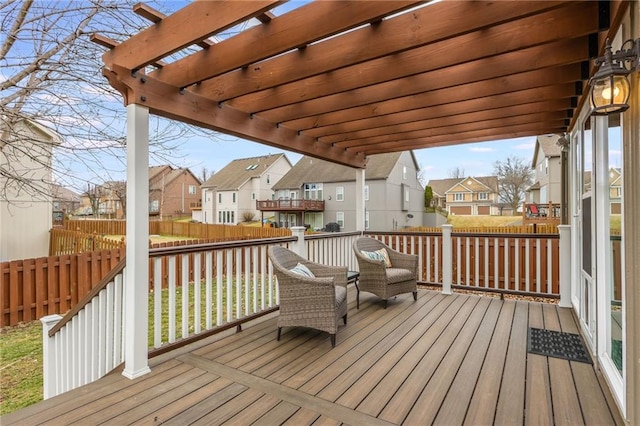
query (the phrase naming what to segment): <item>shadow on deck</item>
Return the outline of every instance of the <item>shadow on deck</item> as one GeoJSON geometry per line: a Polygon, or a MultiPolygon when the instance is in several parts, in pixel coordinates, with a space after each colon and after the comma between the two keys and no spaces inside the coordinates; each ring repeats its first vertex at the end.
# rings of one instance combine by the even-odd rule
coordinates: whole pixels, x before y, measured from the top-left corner
{"type": "Polygon", "coordinates": [[[577,333],[578,329],[571,311],[552,305],[461,294],[446,296],[438,292],[421,290],[416,303],[410,294],[398,296],[385,311],[373,295],[361,293],[361,309],[355,309],[355,294],[350,285],[349,323],[339,329],[336,348],[332,350],[328,335],[314,330],[295,328],[286,329],[280,342],[275,341],[277,312],[247,325],[241,333],[229,331],[151,360],[152,373],[130,381],[116,371],[98,381],[3,417],[1,424],[156,424],[165,422],[169,424],[341,424],[362,425],[391,424],[423,425],[428,424],[582,424],[597,425],[622,424],[609,396],[603,391],[593,365],[527,353],[527,328],[532,327],[577,333]]]}

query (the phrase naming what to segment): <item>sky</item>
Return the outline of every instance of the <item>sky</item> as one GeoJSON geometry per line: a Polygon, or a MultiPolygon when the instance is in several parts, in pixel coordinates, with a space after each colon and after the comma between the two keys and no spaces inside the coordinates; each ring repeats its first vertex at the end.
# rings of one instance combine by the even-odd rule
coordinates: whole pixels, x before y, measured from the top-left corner
{"type": "MultiPolygon", "coordinates": [[[[532,161],[536,137],[527,137],[514,139],[413,150],[425,181],[448,178],[453,170],[457,168],[463,170],[465,175],[475,177],[493,175],[494,162],[504,160],[512,155],[521,158],[527,163],[532,161]]],[[[194,174],[199,175],[204,166],[209,171],[218,171],[235,159],[279,153],[285,153],[288,159],[294,164],[303,156],[299,154],[281,150],[265,145],[235,138],[224,137],[224,140],[193,139],[182,144],[178,153],[176,162],[178,166],[188,167],[194,174]]]]}

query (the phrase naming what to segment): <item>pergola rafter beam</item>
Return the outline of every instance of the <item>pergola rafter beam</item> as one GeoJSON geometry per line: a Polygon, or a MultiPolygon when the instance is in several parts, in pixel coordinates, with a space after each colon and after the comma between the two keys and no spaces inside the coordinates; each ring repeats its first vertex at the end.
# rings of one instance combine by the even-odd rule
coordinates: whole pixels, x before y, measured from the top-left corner
{"type": "MultiPolygon", "coordinates": [[[[457,132],[450,135],[443,135],[425,136],[420,138],[410,139],[400,139],[390,142],[382,142],[374,144],[368,144],[365,149],[366,155],[371,155],[375,153],[401,151],[411,149],[415,149],[416,146],[424,146],[429,147],[455,145],[455,144],[477,142],[490,139],[483,139],[495,135],[507,135],[518,134],[522,136],[533,136],[541,134],[554,133],[562,132],[566,130],[560,121],[543,122],[537,121],[515,125],[472,130],[461,132],[457,132]]],[[[499,137],[493,139],[499,139],[499,137]]]]}
{"type": "Polygon", "coordinates": [[[588,52],[588,39],[584,37],[552,43],[553,49],[546,46],[538,46],[450,67],[376,85],[267,111],[259,113],[262,117],[275,122],[284,122],[334,111],[340,111],[372,103],[449,87],[452,93],[460,90],[457,86],[470,82],[486,80],[525,72],[530,70],[554,67],[581,61],[588,52]]]}
{"type": "Polygon", "coordinates": [[[519,74],[504,76],[482,81],[458,85],[455,90],[445,88],[399,98],[390,99],[345,110],[327,113],[311,117],[284,122],[283,125],[301,130],[332,125],[342,123],[347,123],[369,118],[376,119],[382,116],[412,110],[483,98],[488,102],[495,96],[502,93],[511,93],[558,84],[569,83],[573,85],[581,76],[581,69],[579,64],[571,64],[560,67],[528,71],[519,74]]]}
{"type": "Polygon", "coordinates": [[[337,163],[360,168],[365,166],[366,160],[363,155],[335,147],[329,147],[293,130],[278,126],[274,123],[225,106],[187,91],[179,91],[174,87],[141,73],[127,76],[127,70],[116,68],[116,72],[104,68],[103,73],[110,81],[117,81],[119,85],[117,89],[123,92],[127,105],[133,103],[146,106],[153,114],[191,124],[216,131],[221,131],[242,138],[311,156],[328,158],[337,163]]]}
{"type": "Polygon", "coordinates": [[[562,4],[564,2],[527,2],[527,6],[510,2],[440,2],[381,22],[373,26],[364,27],[308,47],[303,51],[290,53],[265,61],[258,66],[242,71],[235,71],[203,83],[198,89],[203,95],[221,100],[226,100],[259,90],[267,89],[323,73],[331,72],[348,66],[390,55],[474,31],[512,19],[546,10],[562,4]],[[448,23],[454,20],[458,22],[455,27],[448,23]],[[439,20],[434,20],[432,16],[439,16],[439,20]]]}
{"type": "Polygon", "coordinates": [[[337,134],[317,138],[322,143],[334,143],[355,140],[363,140],[380,136],[388,136],[429,129],[446,128],[457,125],[480,122],[486,122],[487,120],[502,119],[541,113],[549,113],[559,111],[565,112],[572,107],[570,98],[563,99],[529,103],[501,108],[489,109],[468,113],[464,113],[431,119],[417,120],[411,122],[380,127],[370,127],[366,130],[356,132],[337,134]]]}
{"type": "Polygon", "coordinates": [[[379,144],[401,140],[408,140],[426,138],[445,135],[453,136],[457,133],[463,133],[473,131],[488,130],[495,128],[521,125],[535,123],[545,123],[557,121],[561,123],[567,118],[566,114],[558,116],[553,111],[508,117],[505,117],[474,122],[456,124],[444,127],[431,128],[359,139],[353,139],[327,144],[330,146],[343,148],[366,147],[379,144]]]}
{"type": "MultiPolygon", "coordinates": [[[[484,29],[372,60],[300,80],[232,99],[229,104],[240,109],[257,112],[276,108],[380,83],[456,65],[521,49],[557,41],[569,36],[585,36],[597,31],[598,22],[593,11],[598,7],[596,2],[577,2],[567,7],[569,14],[563,9],[554,9],[513,22],[502,23],[488,30],[484,29]]],[[[302,75],[316,74],[326,64],[325,55],[311,55],[308,51],[298,56],[298,64],[295,68],[296,73],[302,75]]],[[[385,31],[387,38],[391,38],[397,28],[381,27],[375,29],[375,34],[382,38],[385,31]]],[[[355,54],[345,54],[337,57],[350,66],[355,54]]],[[[227,82],[231,76],[223,76],[219,80],[225,80],[225,96],[229,96],[232,85],[227,82]]],[[[271,78],[275,79],[284,75],[274,67],[271,78]]],[[[359,45],[344,44],[354,50],[359,49],[359,45]]],[[[248,84],[245,79],[240,79],[241,84],[248,84]]],[[[223,95],[214,91],[211,96],[223,95]]],[[[320,49],[322,45],[309,47],[320,49]]],[[[280,57],[272,61],[284,61],[280,57]]],[[[377,44],[373,40],[368,46],[377,44]]],[[[204,93],[204,89],[200,87],[199,92],[204,93]]]]}
{"type": "Polygon", "coordinates": [[[173,54],[174,53],[266,11],[278,4],[277,0],[255,0],[249,1],[219,0],[214,2],[206,1],[199,1],[188,4],[187,6],[162,20],[161,24],[156,24],[124,41],[113,49],[102,56],[107,68],[113,69],[116,65],[131,70],[137,70],[173,54]]]}
{"type": "Polygon", "coordinates": [[[212,96],[210,92],[203,89],[211,85],[207,80],[233,70],[237,70],[246,78],[262,66],[256,63],[270,57],[314,42],[318,40],[381,18],[387,14],[404,9],[419,3],[415,0],[401,0],[397,1],[318,2],[308,4],[272,20],[268,24],[250,28],[217,44],[213,50],[198,52],[166,67],[156,76],[169,84],[185,87],[195,83],[202,82],[196,89],[199,94],[220,102],[221,98],[212,96]],[[253,46],[248,50],[245,46],[253,46]]]}

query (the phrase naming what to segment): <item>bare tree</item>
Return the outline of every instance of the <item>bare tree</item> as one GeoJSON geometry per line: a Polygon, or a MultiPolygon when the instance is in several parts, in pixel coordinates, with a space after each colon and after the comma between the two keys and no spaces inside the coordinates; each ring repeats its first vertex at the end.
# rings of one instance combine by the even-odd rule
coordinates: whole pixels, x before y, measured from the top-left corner
{"type": "MultiPolygon", "coordinates": [[[[57,183],[83,192],[87,182],[95,183],[122,178],[126,166],[124,110],[121,97],[108,83],[101,73],[103,48],[89,41],[90,34],[97,32],[115,40],[121,40],[147,27],[149,23],[131,12],[131,3],[108,0],[62,0],[47,2],[28,0],[6,0],[0,4],[0,132],[3,136],[0,147],[3,156],[7,144],[13,145],[11,152],[16,152],[16,146],[34,141],[22,140],[18,137],[4,138],[23,120],[34,121],[56,132],[63,143],[47,147],[53,151],[53,163],[46,165],[57,183]]],[[[164,163],[172,162],[180,142],[190,135],[205,134],[211,138],[211,132],[156,117],[150,117],[150,156],[164,163]]],[[[43,192],[43,183],[30,181],[20,169],[13,166],[14,162],[0,160],[0,199],[6,199],[7,189],[18,182],[23,190],[35,195],[43,192]]]]}
{"type": "Polygon", "coordinates": [[[462,179],[466,177],[464,168],[456,167],[449,171],[449,177],[452,178],[457,178],[462,179]]]}
{"type": "Polygon", "coordinates": [[[102,186],[87,184],[87,190],[85,193],[89,200],[92,209],[92,213],[95,218],[99,218],[100,212],[100,207],[101,199],[104,194],[103,188],[102,186]]]}
{"type": "Polygon", "coordinates": [[[121,205],[121,208],[123,212],[123,218],[126,218],[126,181],[117,181],[112,183],[111,190],[113,194],[117,198],[121,205]]]}
{"type": "Polygon", "coordinates": [[[520,204],[524,201],[526,193],[532,182],[532,171],[528,163],[523,159],[515,156],[511,156],[502,161],[496,161],[494,164],[494,173],[498,179],[498,189],[500,202],[504,203],[511,207],[515,213],[520,204]]]}
{"type": "Polygon", "coordinates": [[[204,183],[209,179],[215,174],[215,171],[213,170],[209,171],[206,166],[203,166],[201,170],[199,178],[202,184],[203,183],[204,183]]]}

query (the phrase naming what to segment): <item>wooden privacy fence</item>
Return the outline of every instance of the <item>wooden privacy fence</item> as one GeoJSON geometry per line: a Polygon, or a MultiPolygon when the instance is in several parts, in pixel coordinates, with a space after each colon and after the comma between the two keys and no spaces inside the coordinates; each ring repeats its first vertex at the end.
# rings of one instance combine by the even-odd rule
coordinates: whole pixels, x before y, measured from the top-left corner
{"type": "MultiPolygon", "coordinates": [[[[540,223],[536,224],[505,226],[488,226],[466,227],[454,227],[452,231],[454,233],[471,233],[494,234],[558,234],[557,224],[545,224],[540,223]]],[[[402,230],[399,232],[439,233],[442,232],[442,228],[438,227],[410,227],[402,230]]]]}
{"type": "Polygon", "coordinates": [[[119,240],[104,237],[95,233],[93,234],[72,230],[57,228],[50,229],[49,256],[80,253],[91,251],[109,250],[124,247],[124,236],[119,240]]]}
{"type": "Polygon", "coordinates": [[[114,249],[32,259],[26,259],[0,263],[0,327],[36,320],[48,315],[66,312],[81,300],[124,256],[124,249],[114,249]]]}
{"type": "MultiPolygon", "coordinates": [[[[250,226],[210,224],[187,222],[161,221],[149,221],[149,234],[167,235],[210,240],[225,241],[263,238],[284,237],[291,236],[291,230],[284,228],[256,227],[250,226]]],[[[126,220],[70,220],[65,223],[65,229],[89,234],[112,235],[126,235],[126,220]]]]}

